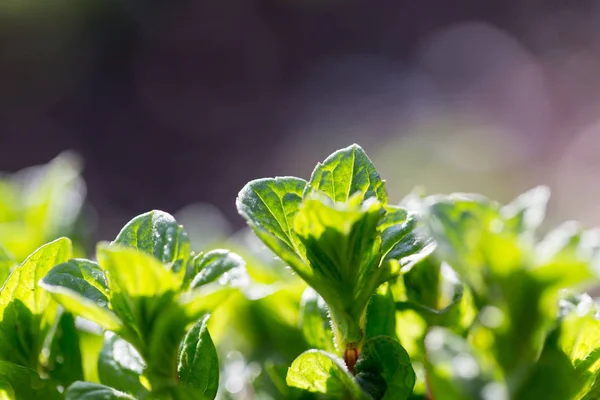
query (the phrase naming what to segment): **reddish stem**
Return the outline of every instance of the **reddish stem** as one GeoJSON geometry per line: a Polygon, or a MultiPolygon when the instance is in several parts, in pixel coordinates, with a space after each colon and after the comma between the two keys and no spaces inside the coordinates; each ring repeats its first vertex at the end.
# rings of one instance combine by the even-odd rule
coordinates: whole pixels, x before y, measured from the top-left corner
{"type": "Polygon", "coordinates": [[[352,347],[351,345],[347,345],[347,347],[344,353],[344,360],[346,365],[351,373],[354,374],[354,368],[360,354],[360,350],[357,348],[352,347]]]}

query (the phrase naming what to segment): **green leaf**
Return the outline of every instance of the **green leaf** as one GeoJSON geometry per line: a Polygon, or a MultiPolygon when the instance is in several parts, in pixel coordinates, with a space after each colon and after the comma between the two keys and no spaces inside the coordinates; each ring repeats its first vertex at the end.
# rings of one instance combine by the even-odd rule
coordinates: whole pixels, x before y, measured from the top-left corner
{"type": "Polygon", "coordinates": [[[70,255],[71,249],[71,242],[65,238],[61,238],[40,248],[26,259],[23,263],[14,269],[0,291],[0,314],[2,318],[0,322],[0,358],[16,364],[33,368],[37,368],[39,355],[42,348],[44,339],[52,322],[56,308],[49,306],[50,299],[44,291],[38,288],[37,283],[54,265],[66,261],[70,255]]]}
{"type": "Polygon", "coordinates": [[[577,381],[579,385],[579,398],[589,391],[591,387],[596,385],[600,376],[600,321],[594,316],[598,312],[597,305],[588,294],[570,296],[561,300],[560,336],[559,343],[561,349],[568,357],[578,376],[577,381]]]}
{"type": "Polygon", "coordinates": [[[416,381],[416,376],[411,364],[410,358],[407,352],[395,339],[385,336],[377,336],[366,341],[363,346],[362,351],[355,367],[356,378],[360,382],[363,389],[368,389],[373,396],[375,400],[403,400],[408,399],[412,392],[416,381]],[[384,394],[380,389],[383,385],[385,388],[384,394]]]}
{"type": "Polygon", "coordinates": [[[73,259],[52,268],[49,272],[39,283],[40,287],[51,293],[56,300],[68,311],[94,322],[109,330],[118,331],[122,330],[122,323],[118,316],[109,308],[108,287],[104,272],[97,263],[82,259],[73,259]]]}
{"type": "Polygon", "coordinates": [[[116,390],[110,387],[94,383],[78,381],[71,385],[65,392],[65,400],[136,400],[136,398],[116,390]]]}
{"type": "Polygon", "coordinates": [[[506,206],[502,207],[501,212],[507,226],[519,233],[532,234],[537,230],[544,220],[547,205],[550,195],[550,191],[548,187],[544,186],[539,186],[522,194],[506,206]]]}
{"type": "Polygon", "coordinates": [[[408,271],[403,276],[403,281],[406,301],[397,303],[398,309],[413,309],[419,313],[429,326],[445,326],[458,332],[469,326],[474,318],[476,311],[472,303],[472,299],[469,292],[460,281],[455,271],[447,264],[439,261],[436,257],[431,256],[419,261],[408,271]]]}
{"type": "Polygon", "coordinates": [[[379,268],[380,258],[380,240],[377,229],[382,210],[381,205],[374,199],[360,205],[333,203],[326,197],[305,200],[295,219],[295,228],[306,249],[306,253],[314,272],[314,279],[309,282],[328,304],[335,327],[336,340],[339,348],[346,348],[346,343],[358,343],[364,337],[364,315],[369,299],[379,285],[392,276],[386,268],[379,268]]]}
{"type": "Polygon", "coordinates": [[[177,299],[178,304],[184,309],[185,316],[191,321],[195,321],[201,316],[212,311],[223,303],[234,293],[239,290],[244,291],[250,287],[250,278],[246,269],[246,263],[240,256],[227,250],[214,250],[194,259],[198,273],[194,278],[190,286],[190,290],[180,294],[177,299]]]}
{"type": "Polygon", "coordinates": [[[531,261],[517,234],[514,230],[508,229],[500,213],[499,205],[481,196],[460,194],[456,194],[449,196],[434,196],[427,199],[430,231],[437,243],[439,253],[474,291],[480,297],[487,296],[488,286],[490,275],[498,278],[507,276],[518,270],[531,261]]]}
{"type": "Polygon", "coordinates": [[[314,392],[325,394],[333,398],[352,400],[368,400],[372,398],[362,391],[348,371],[342,360],[326,352],[317,350],[308,350],[295,359],[288,371],[286,382],[290,386],[314,392]]]}
{"type": "Polygon", "coordinates": [[[183,229],[171,215],[162,211],[155,210],[136,217],[126,224],[122,229],[113,243],[131,247],[141,250],[156,257],[161,262],[166,264],[173,263],[174,270],[178,271],[181,266],[185,264],[190,254],[190,249],[189,240],[187,234],[183,229]],[[182,265],[175,265],[178,260],[182,265]]]}
{"type": "Polygon", "coordinates": [[[0,224],[0,241],[17,261],[21,261],[43,244],[60,236],[72,236],[74,225],[81,209],[85,194],[85,185],[80,175],[81,167],[81,162],[74,154],[63,153],[46,165],[31,167],[16,173],[5,180],[0,179],[0,221],[5,222],[0,224]]]}
{"type": "Polygon", "coordinates": [[[5,394],[10,394],[11,390],[14,391],[14,399],[41,400],[58,400],[62,398],[54,386],[50,381],[40,379],[38,373],[34,370],[5,361],[0,360],[0,379],[5,383],[1,386],[4,390],[5,394]]]}
{"type": "Polygon", "coordinates": [[[138,396],[146,392],[146,390],[140,381],[140,377],[144,371],[145,366],[144,362],[138,352],[127,342],[111,332],[106,332],[104,338],[103,346],[98,359],[98,373],[101,383],[127,393],[138,396]]]}
{"type": "Polygon", "coordinates": [[[94,302],[105,305],[108,304],[108,288],[106,278],[103,271],[96,262],[83,259],[73,259],[58,265],[51,269],[47,275],[42,280],[45,287],[54,286],[58,286],[66,288],[94,302]]]}
{"type": "Polygon", "coordinates": [[[113,310],[132,328],[138,329],[142,332],[149,328],[148,324],[153,316],[166,310],[162,308],[178,289],[180,284],[176,275],[164,267],[158,259],[136,249],[114,245],[100,244],[97,250],[97,257],[100,265],[106,272],[111,294],[111,302],[113,310]]]}
{"type": "MultiPolygon", "coordinates": [[[[268,361],[265,366],[265,371],[271,381],[278,391],[277,398],[283,398],[291,400],[315,400],[320,396],[316,393],[310,392],[294,387],[290,387],[286,382],[286,376],[288,371],[288,367],[280,365],[276,365],[268,361]]],[[[318,398],[322,399],[322,395],[318,398]]]]}
{"type": "Polygon", "coordinates": [[[384,183],[372,162],[360,146],[354,144],[330,155],[323,163],[319,163],[314,170],[303,197],[318,192],[324,193],[335,202],[346,202],[358,193],[361,201],[374,197],[382,204],[387,204],[387,194],[384,183]]]}
{"type": "Polygon", "coordinates": [[[49,348],[49,355],[48,360],[45,366],[45,370],[49,377],[65,387],[78,380],[84,379],[82,360],[82,356],[79,343],[79,337],[77,329],[75,325],[75,319],[72,314],[66,312],[62,312],[56,322],[51,333],[51,342],[49,348]]]}
{"type": "Polygon", "coordinates": [[[399,208],[387,207],[387,212],[385,217],[380,226],[382,242],[381,247],[381,251],[384,260],[390,259],[401,260],[403,265],[409,262],[414,262],[430,253],[433,248],[431,239],[427,238],[421,233],[417,231],[417,217],[413,214],[409,214],[404,210],[399,208]]]}
{"type": "Polygon", "coordinates": [[[575,370],[566,354],[560,349],[558,344],[560,333],[560,329],[556,329],[550,333],[538,361],[530,370],[525,379],[522,379],[512,398],[516,400],[542,399],[547,400],[558,400],[571,399],[577,392],[578,388],[577,379],[577,375],[575,370]]]}
{"type": "Polygon", "coordinates": [[[585,230],[578,224],[574,222],[567,222],[549,233],[536,248],[538,260],[533,273],[537,278],[561,288],[582,287],[589,287],[598,282],[600,274],[600,229],[585,230]]]}
{"type": "MultiPolygon", "coordinates": [[[[428,383],[432,398],[448,400],[477,400],[485,398],[485,392],[494,393],[494,399],[503,400],[508,400],[508,391],[501,382],[497,382],[486,372],[479,357],[467,342],[461,337],[444,328],[435,327],[430,330],[425,339],[425,344],[427,355],[427,369],[428,383]]],[[[538,397],[531,397],[531,399],[538,399],[538,397]]]]}
{"type": "Polygon", "coordinates": [[[278,256],[292,268],[304,279],[310,279],[311,272],[304,259],[304,250],[294,231],[294,218],[302,201],[302,195],[307,182],[299,178],[289,177],[279,177],[254,180],[248,183],[239,193],[236,201],[236,205],[239,213],[248,223],[258,237],[278,256]]]}
{"type": "Polygon", "coordinates": [[[304,290],[301,300],[300,309],[300,323],[302,331],[307,342],[311,347],[324,350],[330,352],[335,352],[333,333],[328,313],[328,309],[323,299],[310,287],[304,290]]]}
{"type": "Polygon", "coordinates": [[[245,268],[246,264],[240,256],[228,250],[217,249],[208,252],[197,259],[193,259],[194,267],[196,273],[190,285],[191,288],[196,288],[216,281],[220,284],[227,283],[234,286],[241,286],[248,281],[247,273],[245,268]]]}
{"type": "Polygon", "coordinates": [[[396,337],[396,306],[391,288],[388,284],[383,284],[378,288],[376,293],[372,296],[367,309],[367,317],[365,333],[365,338],[368,339],[378,336],[388,336],[394,338],[396,337]]]}
{"type": "Polygon", "coordinates": [[[180,382],[184,385],[188,385],[197,389],[197,398],[206,399],[215,399],[219,384],[219,364],[217,352],[211,337],[207,328],[207,324],[209,316],[207,315],[193,326],[186,335],[182,343],[179,356],[178,371],[180,382]]]}

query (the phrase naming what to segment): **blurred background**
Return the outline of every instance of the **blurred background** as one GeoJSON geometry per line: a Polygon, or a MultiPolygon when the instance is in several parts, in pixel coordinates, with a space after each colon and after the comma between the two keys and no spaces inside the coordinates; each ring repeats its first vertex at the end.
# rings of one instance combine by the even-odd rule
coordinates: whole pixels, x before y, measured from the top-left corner
{"type": "Polygon", "coordinates": [[[595,178],[600,170],[600,79],[600,3],[596,1],[518,0],[395,1],[391,0],[143,0],[3,0],[0,6],[0,171],[14,171],[30,165],[45,163],[64,150],[73,150],[83,158],[88,202],[95,208],[98,238],[111,238],[132,215],[156,208],[174,212],[191,203],[204,202],[216,205],[236,228],[243,225],[233,206],[236,194],[246,181],[256,177],[291,174],[308,178],[314,164],[339,147],[357,142],[364,147],[388,181],[391,198],[398,201],[417,184],[429,192],[476,191],[504,201],[533,186],[547,183],[553,190],[551,216],[556,219],[582,219],[591,225],[599,224],[600,187],[595,178]]]}

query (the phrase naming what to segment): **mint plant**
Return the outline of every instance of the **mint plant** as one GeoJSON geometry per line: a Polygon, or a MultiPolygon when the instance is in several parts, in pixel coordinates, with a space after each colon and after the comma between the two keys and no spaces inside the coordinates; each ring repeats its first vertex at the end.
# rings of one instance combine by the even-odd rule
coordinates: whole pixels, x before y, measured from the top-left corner
{"type": "Polygon", "coordinates": [[[574,223],[563,225],[540,240],[538,229],[542,223],[549,192],[540,186],[504,206],[478,195],[458,194],[447,196],[409,197],[399,206],[389,205],[383,181],[362,149],[355,145],[336,152],[316,167],[309,181],[290,177],[262,179],[250,182],[238,195],[237,209],[264,244],[310,286],[302,300],[301,324],[308,341],[317,348],[301,354],[288,368],[286,382],[301,392],[288,391],[288,397],[302,398],[302,392],[319,393],[327,398],[354,399],[588,399],[595,398],[598,369],[596,326],[596,307],[590,298],[565,295],[563,289],[583,290],[598,282],[599,232],[584,230],[574,223]]]}
{"type": "Polygon", "coordinates": [[[192,252],[187,233],[170,214],[155,210],[131,219],[112,242],[99,242],[93,258],[81,258],[82,249],[67,238],[53,238],[61,231],[70,230],[72,219],[58,230],[48,210],[65,210],[69,203],[78,211],[81,201],[68,202],[79,178],[67,164],[58,161],[58,172],[39,175],[31,184],[0,184],[9,201],[0,200],[0,381],[0,399],[217,399],[470,400],[594,400],[600,398],[600,306],[587,292],[600,283],[600,232],[570,221],[552,230],[543,223],[550,191],[538,186],[506,205],[476,194],[410,195],[397,204],[388,200],[386,185],[363,149],[356,145],[335,152],[316,167],[309,181],[292,177],[258,179],[247,184],[238,195],[237,207],[255,236],[240,234],[219,244],[220,249],[192,252]],[[15,206],[14,196],[24,199],[32,186],[41,204],[15,206]]]}
{"type": "Polygon", "coordinates": [[[338,354],[342,356],[345,364],[340,364],[333,355],[321,352],[306,352],[292,365],[286,381],[294,386],[314,391],[332,390],[342,396],[361,398],[363,390],[359,384],[368,392],[376,389],[380,393],[385,393],[371,381],[385,382],[389,389],[388,398],[406,398],[413,388],[414,376],[406,353],[397,341],[390,341],[383,337],[375,337],[365,343],[368,303],[381,285],[397,277],[402,268],[427,253],[428,241],[417,234],[415,218],[402,208],[389,205],[384,183],[373,164],[359,146],[354,145],[333,154],[316,167],[309,181],[291,177],[268,178],[252,181],[242,189],[237,200],[237,208],[261,240],[318,293],[327,304],[338,354]],[[395,360],[375,361],[372,353],[362,351],[366,344],[369,348],[383,346],[397,356],[395,360]],[[396,388],[397,381],[386,381],[397,374],[410,376],[396,388]],[[319,381],[319,376],[329,376],[336,379],[319,381]],[[332,384],[337,389],[326,389],[332,384]],[[356,379],[347,373],[356,374],[356,379]]]}
{"type": "Polygon", "coordinates": [[[191,253],[186,233],[171,216],[162,212],[154,211],[135,218],[125,226],[113,242],[98,244],[96,261],[71,257],[70,241],[64,238],[43,246],[12,271],[0,293],[1,304],[4,310],[0,328],[2,335],[0,357],[3,371],[0,375],[1,389],[11,398],[115,399],[119,398],[186,399],[213,399],[216,395],[219,379],[219,365],[217,353],[207,328],[210,313],[234,291],[247,283],[244,260],[227,250],[215,250],[202,254],[191,253]],[[97,357],[99,382],[85,382],[77,329],[73,315],[85,318],[105,330],[103,346],[97,357]]]}

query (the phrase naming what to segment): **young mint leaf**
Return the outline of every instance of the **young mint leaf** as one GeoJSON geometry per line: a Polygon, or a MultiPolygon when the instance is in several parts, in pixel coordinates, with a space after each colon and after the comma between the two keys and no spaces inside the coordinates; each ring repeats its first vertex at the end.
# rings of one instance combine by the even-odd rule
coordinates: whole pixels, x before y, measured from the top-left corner
{"type": "Polygon", "coordinates": [[[295,230],[306,249],[306,254],[314,272],[315,280],[311,284],[325,300],[330,307],[330,312],[336,328],[336,340],[340,349],[345,349],[347,343],[359,343],[364,335],[362,322],[368,301],[378,286],[391,276],[385,268],[379,268],[380,258],[380,238],[376,232],[382,209],[380,204],[374,199],[361,205],[353,205],[341,203],[333,203],[327,198],[305,199],[295,219],[295,230]]]}
{"type": "Polygon", "coordinates": [[[187,234],[183,229],[171,215],[162,211],[156,210],[137,216],[124,226],[113,243],[125,246],[136,248],[154,256],[161,262],[165,264],[173,264],[174,271],[178,271],[181,265],[185,265],[190,253],[190,249],[189,240],[187,234]],[[180,265],[176,265],[179,260],[180,265]]]}
{"type": "Polygon", "coordinates": [[[208,252],[197,259],[193,259],[194,270],[196,273],[190,285],[192,289],[217,281],[222,284],[226,282],[231,282],[237,280],[247,280],[246,265],[243,259],[238,255],[228,250],[217,249],[208,252]]]}
{"type": "Polygon", "coordinates": [[[335,202],[346,202],[359,192],[361,201],[374,197],[382,204],[387,204],[387,194],[384,181],[380,177],[374,165],[360,146],[354,144],[330,155],[323,163],[319,163],[314,170],[304,195],[305,199],[316,192],[324,193],[335,202]]]}
{"type": "Polygon", "coordinates": [[[303,353],[295,359],[288,371],[286,380],[288,385],[293,387],[327,395],[330,398],[349,400],[372,400],[372,397],[363,392],[348,371],[342,360],[326,352],[317,350],[310,350],[303,353]]]}
{"type": "Polygon", "coordinates": [[[88,299],[100,303],[108,304],[108,288],[106,278],[103,271],[97,263],[84,259],[72,259],[67,262],[58,265],[51,269],[50,272],[41,280],[45,285],[54,286],[60,286],[68,288],[88,299]]]}
{"type": "Polygon", "coordinates": [[[43,342],[56,312],[56,305],[51,306],[50,299],[44,291],[38,288],[37,283],[54,265],[64,262],[70,257],[71,249],[71,242],[64,237],[41,247],[13,270],[0,291],[0,314],[2,318],[0,322],[0,359],[35,369],[38,365],[38,358],[43,346],[43,342]]]}
{"type": "Polygon", "coordinates": [[[10,397],[11,400],[16,399],[39,400],[58,400],[62,398],[55,386],[51,381],[41,379],[35,370],[14,364],[6,361],[0,360],[0,379],[5,383],[1,386],[6,396],[14,392],[14,397],[10,397]]]}
{"type": "Polygon", "coordinates": [[[65,392],[65,400],[136,400],[136,398],[125,393],[116,390],[110,387],[95,383],[78,381],[71,385],[65,392]]]}
{"type": "Polygon", "coordinates": [[[197,398],[204,399],[214,399],[217,393],[219,381],[219,364],[217,352],[211,337],[207,328],[207,324],[209,316],[208,315],[199,321],[189,330],[181,344],[178,367],[179,380],[183,384],[196,388],[197,398]]]}
{"type": "Polygon", "coordinates": [[[153,256],[134,248],[117,245],[100,244],[97,249],[97,257],[99,263],[106,273],[111,296],[110,301],[111,307],[123,322],[124,328],[115,332],[136,347],[146,361],[150,364],[149,356],[151,337],[154,333],[157,322],[157,316],[171,313],[175,316],[180,314],[180,309],[168,309],[173,303],[181,282],[181,277],[164,267],[160,261],[153,256]]]}
{"type": "Polygon", "coordinates": [[[299,178],[289,177],[272,178],[260,179],[249,182],[239,193],[236,201],[236,205],[239,213],[248,223],[258,237],[278,256],[292,268],[304,279],[310,280],[312,275],[310,270],[306,263],[303,247],[294,231],[294,218],[302,201],[302,196],[307,182],[299,178]]]}
{"type": "MultiPolygon", "coordinates": [[[[508,390],[503,383],[493,379],[484,368],[479,357],[468,343],[461,337],[444,328],[435,327],[430,330],[425,339],[427,362],[427,378],[431,397],[436,399],[453,400],[476,400],[483,399],[487,396],[496,400],[509,400],[508,390]]],[[[538,399],[538,397],[532,397],[529,399],[538,399]]]]}
{"type": "Polygon", "coordinates": [[[215,250],[194,259],[195,270],[199,271],[194,278],[188,291],[181,293],[177,298],[177,302],[184,310],[186,317],[191,321],[195,321],[204,314],[212,311],[227,299],[230,295],[239,290],[243,291],[247,289],[250,283],[250,278],[246,269],[246,263],[240,256],[227,250],[215,250]]]}
{"type": "Polygon", "coordinates": [[[407,213],[407,211],[401,208],[388,206],[386,209],[386,214],[382,222],[379,227],[382,241],[381,250],[384,260],[390,259],[399,260],[403,260],[403,264],[410,262],[414,262],[431,252],[434,246],[431,239],[427,238],[421,233],[417,231],[417,220],[416,215],[407,213]]]}
{"type": "Polygon", "coordinates": [[[75,319],[72,314],[65,312],[61,312],[50,332],[51,339],[48,359],[44,366],[44,370],[49,377],[60,384],[64,387],[68,386],[78,380],[84,379],[81,350],[79,343],[79,335],[75,323],[75,319]]]}
{"type": "Polygon", "coordinates": [[[55,299],[68,311],[92,321],[109,330],[118,331],[122,330],[122,323],[119,317],[109,308],[108,287],[104,272],[97,263],[82,259],[73,259],[52,268],[49,272],[39,283],[40,287],[51,293],[55,299]]]}
{"type": "Polygon", "coordinates": [[[137,350],[127,342],[111,332],[106,332],[104,338],[103,346],[98,359],[98,373],[101,383],[119,390],[133,395],[140,396],[148,391],[140,382],[140,378],[145,368],[145,364],[137,350]]]}
{"type": "Polygon", "coordinates": [[[388,336],[394,338],[396,337],[396,306],[390,286],[387,283],[380,286],[372,297],[367,308],[367,317],[365,333],[365,338],[368,339],[378,336],[388,336]]]}
{"type": "Polygon", "coordinates": [[[310,287],[304,290],[301,300],[300,307],[300,325],[305,338],[311,347],[331,352],[335,352],[333,333],[327,307],[323,299],[310,287]]]}
{"type": "Polygon", "coordinates": [[[375,400],[404,400],[408,399],[412,392],[416,381],[416,376],[411,364],[410,357],[406,351],[395,339],[385,336],[378,336],[370,339],[365,342],[361,353],[355,367],[356,378],[360,382],[363,389],[367,389],[372,394],[375,400]],[[385,391],[376,390],[377,388],[385,387],[385,391]]]}

